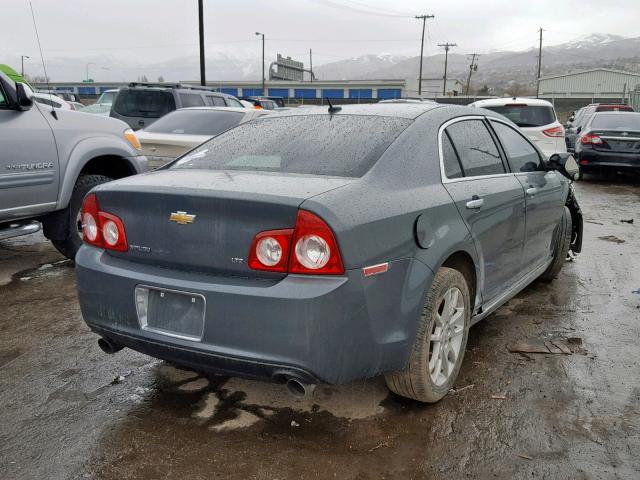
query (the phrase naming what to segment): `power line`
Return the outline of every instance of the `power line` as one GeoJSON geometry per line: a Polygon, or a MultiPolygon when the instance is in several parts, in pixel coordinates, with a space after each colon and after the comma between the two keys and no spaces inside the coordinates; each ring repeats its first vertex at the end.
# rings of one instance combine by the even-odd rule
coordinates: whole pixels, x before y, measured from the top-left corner
{"type": "Polygon", "coordinates": [[[364,8],[355,6],[351,6],[343,4],[330,0],[313,0],[316,2],[328,6],[335,8],[352,11],[357,13],[370,15],[377,16],[387,17],[404,18],[411,18],[413,15],[408,15],[397,13],[385,13],[364,8]]]}

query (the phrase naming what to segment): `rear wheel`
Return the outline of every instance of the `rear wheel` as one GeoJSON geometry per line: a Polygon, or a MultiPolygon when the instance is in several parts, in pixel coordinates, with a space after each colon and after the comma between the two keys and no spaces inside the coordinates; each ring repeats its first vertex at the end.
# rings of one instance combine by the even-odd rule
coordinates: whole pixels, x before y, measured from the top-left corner
{"type": "Polygon", "coordinates": [[[571,213],[568,207],[564,206],[557,239],[553,259],[551,263],[547,269],[540,277],[541,280],[549,282],[555,279],[561,270],[567,258],[567,255],[571,245],[571,240],[573,228],[571,213]]]}
{"type": "Polygon", "coordinates": [[[458,271],[450,268],[442,267],[437,272],[426,298],[409,364],[405,370],[386,374],[385,379],[389,389],[401,396],[432,404],[443,398],[452,387],[457,377],[464,355],[468,334],[471,312],[471,305],[469,289],[465,277],[458,271]]]}
{"type": "Polygon", "coordinates": [[[112,178],[101,175],[80,175],[76,182],[68,207],[64,211],[69,221],[65,239],[53,239],[51,240],[56,249],[66,257],[73,260],[82,243],[82,228],[81,213],[82,203],[87,193],[93,188],[98,185],[111,181],[112,178]]]}

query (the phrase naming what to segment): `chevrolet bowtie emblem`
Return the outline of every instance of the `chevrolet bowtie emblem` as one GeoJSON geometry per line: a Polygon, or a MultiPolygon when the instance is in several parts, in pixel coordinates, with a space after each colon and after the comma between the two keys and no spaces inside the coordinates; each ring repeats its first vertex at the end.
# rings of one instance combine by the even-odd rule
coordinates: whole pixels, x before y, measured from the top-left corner
{"type": "Polygon", "coordinates": [[[196,215],[191,215],[184,211],[178,211],[170,214],[169,220],[177,223],[183,225],[189,224],[194,222],[196,215]]]}

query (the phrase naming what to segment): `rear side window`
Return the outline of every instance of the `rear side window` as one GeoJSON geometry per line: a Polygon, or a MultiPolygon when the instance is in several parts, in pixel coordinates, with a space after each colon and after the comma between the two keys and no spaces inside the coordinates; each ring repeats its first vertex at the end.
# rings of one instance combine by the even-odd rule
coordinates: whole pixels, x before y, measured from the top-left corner
{"type": "Polygon", "coordinates": [[[194,107],[204,106],[205,104],[203,99],[201,95],[197,94],[190,94],[180,93],[179,95],[181,103],[183,108],[194,107]]]}
{"type": "Polygon", "coordinates": [[[209,96],[206,96],[208,106],[222,106],[222,107],[226,106],[224,99],[221,97],[211,95],[207,95],[209,96]]]}
{"type": "Polygon", "coordinates": [[[176,110],[159,119],[145,129],[146,132],[176,134],[201,135],[213,136],[239,124],[244,115],[243,113],[228,111],[199,110],[176,110]]]}
{"type": "Polygon", "coordinates": [[[175,101],[171,92],[159,90],[131,89],[121,89],[116,97],[113,106],[113,110],[120,115],[128,117],[158,118],[176,109],[175,101]]]}
{"type": "Polygon", "coordinates": [[[492,121],[491,123],[506,153],[513,172],[530,172],[538,170],[540,158],[535,148],[519,133],[512,128],[502,123],[492,121]]]}
{"type": "Polygon", "coordinates": [[[556,122],[556,116],[552,106],[531,106],[524,104],[512,104],[514,105],[497,106],[483,107],[487,109],[503,115],[520,127],[538,127],[550,124],[556,122]]]}
{"type": "Polygon", "coordinates": [[[505,169],[503,164],[497,147],[490,133],[482,120],[465,120],[454,123],[445,129],[448,134],[461,162],[462,169],[466,177],[499,174],[505,173],[505,169]]]}
{"type": "Polygon", "coordinates": [[[360,177],[372,167],[386,149],[412,121],[407,119],[391,117],[316,114],[281,117],[266,116],[240,125],[208,141],[173,164],[171,168],[180,169],[235,170],[277,172],[335,176],[360,177]]]}
{"type": "Polygon", "coordinates": [[[445,173],[445,176],[449,179],[462,178],[464,175],[459,159],[447,132],[445,131],[442,136],[443,161],[445,173]]]}

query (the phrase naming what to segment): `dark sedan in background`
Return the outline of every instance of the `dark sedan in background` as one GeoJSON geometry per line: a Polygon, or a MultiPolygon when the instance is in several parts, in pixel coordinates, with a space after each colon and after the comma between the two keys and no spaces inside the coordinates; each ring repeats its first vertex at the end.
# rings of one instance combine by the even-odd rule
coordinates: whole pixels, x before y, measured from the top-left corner
{"type": "Polygon", "coordinates": [[[584,127],[590,120],[593,114],[601,112],[632,112],[635,110],[632,106],[620,103],[616,104],[595,103],[586,106],[580,109],[571,116],[566,126],[565,139],[567,150],[573,153],[576,141],[584,127]]]}
{"type": "Polygon", "coordinates": [[[627,172],[640,172],[640,113],[630,112],[603,112],[594,113],[582,129],[575,145],[575,155],[579,164],[580,174],[589,173],[614,173],[618,171],[627,172]]]}
{"type": "Polygon", "coordinates": [[[312,107],[271,114],[227,130],[160,170],[97,187],[85,199],[83,213],[84,244],[76,258],[77,283],[82,314],[105,352],[114,353],[124,346],[192,368],[286,383],[291,392],[302,394],[315,382],[342,383],[383,374],[390,389],[401,395],[426,402],[437,402],[452,388],[463,360],[469,326],[487,316],[537,278],[552,280],[561,269],[569,250],[580,251],[581,214],[570,187],[573,157],[562,153],[547,160],[513,123],[497,114],[472,108],[425,103],[312,107]]]}

